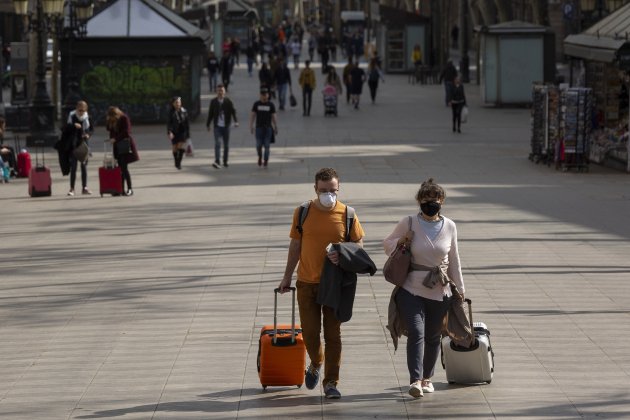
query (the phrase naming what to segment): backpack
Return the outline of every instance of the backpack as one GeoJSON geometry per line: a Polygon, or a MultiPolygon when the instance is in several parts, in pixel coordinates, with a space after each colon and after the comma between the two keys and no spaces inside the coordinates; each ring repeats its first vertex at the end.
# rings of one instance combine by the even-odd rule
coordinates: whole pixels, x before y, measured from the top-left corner
{"type": "MultiPolygon", "coordinates": [[[[355,211],[354,207],[346,206],[346,222],[345,241],[349,243],[351,238],[350,235],[354,221],[355,211]]],[[[298,223],[296,228],[301,235],[303,234],[303,225],[307,216],[311,201],[306,201],[300,205],[298,219],[298,223]]]]}
{"type": "Polygon", "coordinates": [[[372,69],[369,74],[368,79],[370,82],[374,82],[378,81],[380,77],[380,73],[376,67],[372,69]]]}

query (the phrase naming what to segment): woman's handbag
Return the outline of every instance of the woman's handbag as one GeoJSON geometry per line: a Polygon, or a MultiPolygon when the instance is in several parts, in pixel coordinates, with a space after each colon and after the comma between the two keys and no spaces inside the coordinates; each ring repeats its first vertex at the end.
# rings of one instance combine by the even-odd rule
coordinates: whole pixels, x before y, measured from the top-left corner
{"type": "Polygon", "coordinates": [[[461,112],[461,123],[467,123],[469,112],[468,106],[466,105],[464,105],[461,112]]]}
{"type": "Polygon", "coordinates": [[[73,149],[73,155],[75,159],[79,162],[84,163],[88,160],[89,149],[86,142],[85,141],[81,141],[79,145],[73,149]]]}
{"type": "Polygon", "coordinates": [[[405,236],[403,241],[399,244],[387,260],[384,266],[383,271],[384,276],[387,281],[399,287],[403,285],[410,270],[411,260],[411,254],[410,247],[413,236],[413,232],[411,228],[412,219],[410,215],[408,221],[408,231],[405,236]]]}
{"type": "Polygon", "coordinates": [[[130,154],[132,153],[131,146],[131,142],[130,138],[125,138],[115,142],[114,146],[117,157],[118,156],[130,154]]]}

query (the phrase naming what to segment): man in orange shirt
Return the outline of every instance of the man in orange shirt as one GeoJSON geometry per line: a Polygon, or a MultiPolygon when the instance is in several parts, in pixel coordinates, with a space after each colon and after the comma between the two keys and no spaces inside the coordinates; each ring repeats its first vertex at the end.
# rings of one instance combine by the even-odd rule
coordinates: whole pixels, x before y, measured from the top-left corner
{"type": "MultiPolygon", "coordinates": [[[[339,189],[339,177],[333,168],[322,168],[316,173],[314,188],[318,198],[311,201],[306,218],[299,233],[298,227],[300,223],[300,206],[294,211],[287,262],[284,276],[279,286],[281,293],[286,292],[291,285],[293,273],[298,265],[296,286],[298,304],[304,341],[311,362],[305,374],[305,384],[308,389],[314,389],[319,381],[321,366],[325,365],[323,381],[325,396],[330,399],[339,399],[341,395],[337,388],[342,349],[340,328],[341,323],[336,317],[332,308],[318,304],[317,297],[321,273],[326,257],[334,264],[338,264],[338,252],[327,252],[327,244],[344,242],[346,238],[346,210],[347,206],[336,200],[339,189]],[[322,324],[322,314],[325,348],[323,352],[320,336],[322,324]]],[[[350,240],[362,246],[364,232],[355,214],[349,234],[350,240]]]]}

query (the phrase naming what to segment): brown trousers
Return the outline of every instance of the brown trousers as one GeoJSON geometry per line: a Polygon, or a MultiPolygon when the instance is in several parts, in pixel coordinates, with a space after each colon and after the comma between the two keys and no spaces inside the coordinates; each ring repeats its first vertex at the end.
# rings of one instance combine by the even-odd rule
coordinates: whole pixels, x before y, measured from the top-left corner
{"type": "Polygon", "coordinates": [[[341,339],[340,323],[335,316],[332,308],[316,303],[319,285],[297,281],[296,285],[297,291],[297,299],[304,341],[311,363],[318,368],[324,363],[324,376],[322,384],[326,385],[331,382],[338,385],[342,346],[341,339]],[[322,321],[322,313],[325,345],[325,350],[323,351],[320,336],[322,321]]]}

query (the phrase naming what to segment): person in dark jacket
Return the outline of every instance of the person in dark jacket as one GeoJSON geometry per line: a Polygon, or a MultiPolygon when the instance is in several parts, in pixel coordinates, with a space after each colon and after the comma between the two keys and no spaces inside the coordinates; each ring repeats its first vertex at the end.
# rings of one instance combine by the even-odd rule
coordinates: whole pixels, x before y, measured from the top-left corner
{"type": "Polygon", "coordinates": [[[172,151],[175,167],[179,170],[181,170],[181,163],[185,152],[187,140],[190,138],[190,130],[189,117],[186,110],[182,105],[181,97],[174,97],[171,101],[171,109],[169,115],[167,126],[167,133],[172,145],[172,151]]]}
{"type": "MultiPolygon", "coordinates": [[[[69,113],[65,129],[70,145],[70,150],[73,150],[83,143],[87,143],[93,131],[93,127],[88,115],[88,104],[84,101],[79,101],[75,109],[69,113]]],[[[70,165],[70,189],[67,196],[75,196],[75,187],[77,166],[80,165],[81,171],[82,194],[87,195],[92,193],[87,187],[87,154],[85,159],[79,162],[78,158],[72,152],[68,154],[70,165]]]]}
{"type": "Polygon", "coordinates": [[[311,202],[307,218],[300,224],[300,206],[294,210],[286,269],[279,287],[281,293],[288,291],[291,284],[294,271],[297,265],[297,295],[301,324],[305,345],[311,362],[305,374],[305,384],[308,389],[314,389],[319,381],[321,367],[325,360],[323,384],[326,398],[335,399],[342,397],[337,388],[341,358],[341,324],[332,308],[316,303],[324,260],[329,259],[335,266],[340,263],[339,253],[335,250],[327,251],[328,244],[345,242],[346,238],[362,247],[364,232],[356,215],[347,235],[346,232],[346,216],[347,206],[337,200],[339,189],[339,177],[333,168],[323,168],[316,172],[314,190],[318,197],[311,202]],[[320,338],[322,323],[324,332],[325,350],[323,350],[320,338]]]}
{"type": "Polygon", "coordinates": [[[452,61],[453,60],[448,60],[446,67],[442,71],[439,76],[439,83],[444,82],[445,92],[445,100],[446,106],[449,106],[450,98],[453,89],[454,81],[457,76],[457,71],[452,61]]]}
{"type": "Polygon", "coordinates": [[[285,60],[279,59],[278,67],[274,74],[274,80],[278,93],[279,109],[284,111],[286,102],[287,90],[291,88],[291,74],[285,60]]]}
{"type": "Polygon", "coordinates": [[[230,83],[232,71],[232,60],[228,49],[228,53],[224,51],[224,54],[221,59],[219,65],[219,69],[221,73],[221,79],[226,91],[227,91],[230,83]]]}
{"type": "Polygon", "coordinates": [[[211,125],[214,125],[215,153],[215,160],[212,166],[217,169],[221,169],[220,159],[221,153],[221,139],[223,142],[223,167],[228,167],[229,139],[232,120],[234,121],[234,126],[238,128],[238,123],[235,108],[231,100],[225,96],[225,88],[220,84],[217,88],[217,96],[210,102],[206,126],[209,132],[211,125]]]}
{"type": "Polygon", "coordinates": [[[357,274],[369,273],[372,277],[377,270],[376,266],[365,250],[356,243],[347,242],[332,245],[332,249],[339,253],[339,262],[336,266],[328,259],[325,260],[323,269],[320,278],[320,282],[318,292],[317,303],[332,308],[335,312],[336,318],[341,322],[348,322],[351,318],[357,283],[357,274]]]}
{"type": "Polygon", "coordinates": [[[259,71],[258,75],[260,84],[260,88],[264,88],[271,89],[273,82],[273,77],[267,63],[262,63],[261,69],[259,71]]]}
{"type": "Polygon", "coordinates": [[[109,132],[110,142],[113,146],[113,154],[121,169],[123,187],[125,182],[127,183],[127,189],[123,195],[129,196],[133,196],[131,177],[128,169],[128,165],[139,160],[139,156],[135,142],[131,134],[131,125],[129,117],[125,114],[116,106],[109,106],[106,117],[106,127],[109,132]],[[117,150],[116,144],[120,142],[126,143],[128,140],[130,147],[128,152],[121,152],[117,150]]]}
{"type": "Polygon", "coordinates": [[[461,133],[461,116],[464,106],[466,106],[466,100],[463,83],[462,85],[459,76],[454,79],[454,85],[452,93],[449,104],[452,109],[452,120],[453,124],[452,128],[453,132],[458,131],[456,132],[461,133]]]}
{"type": "Polygon", "coordinates": [[[366,80],[366,74],[364,70],[360,67],[358,61],[354,63],[354,64],[349,74],[350,81],[349,82],[351,93],[351,101],[355,109],[359,109],[360,97],[362,93],[362,87],[366,80]]]}
{"type": "Polygon", "coordinates": [[[210,51],[206,64],[207,69],[208,73],[209,83],[209,88],[210,92],[214,91],[216,90],[218,75],[219,66],[219,62],[214,52],[210,51]]]}

